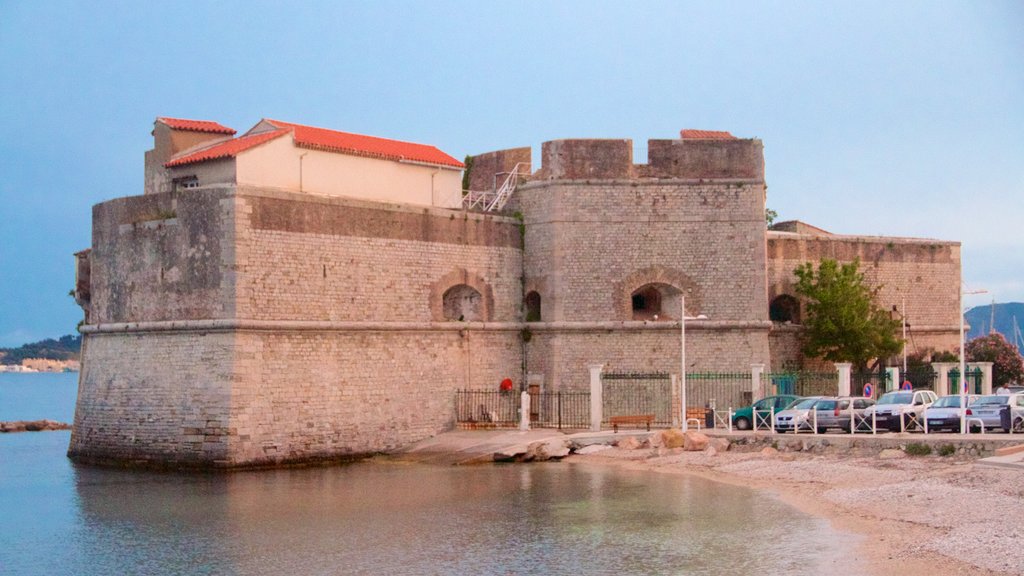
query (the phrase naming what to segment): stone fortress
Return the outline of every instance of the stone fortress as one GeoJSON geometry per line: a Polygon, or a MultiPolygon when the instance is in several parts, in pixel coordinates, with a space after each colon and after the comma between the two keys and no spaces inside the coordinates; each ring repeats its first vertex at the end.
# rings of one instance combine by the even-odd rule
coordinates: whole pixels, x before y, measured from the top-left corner
{"type": "Polygon", "coordinates": [[[799,354],[799,303],[792,290],[795,266],[829,257],[844,261],[859,258],[868,281],[881,286],[880,305],[905,304],[913,350],[952,350],[958,341],[959,242],[832,234],[797,221],[766,227],[763,144],[720,132],[683,130],[679,139],[649,140],[647,163],[634,163],[630,139],[557,140],[543,143],[539,167],[526,147],[471,157],[468,194],[462,191],[463,163],[432,147],[264,119],[242,136],[216,122],[158,118],[154,125],[154,148],[146,154],[145,194],[106,201],[94,207],[92,248],[77,254],[76,298],[86,311],[81,379],[69,457],[87,462],[230,468],[337,460],[399,448],[453,427],[455,389],[495,389],[505,377],[549,391],[587,387],[590,363],[618,371],[680,372],[680,305],[686,299],[687,371],[747,371],[752,364],[797,368],[808,362],[799,354]]]}

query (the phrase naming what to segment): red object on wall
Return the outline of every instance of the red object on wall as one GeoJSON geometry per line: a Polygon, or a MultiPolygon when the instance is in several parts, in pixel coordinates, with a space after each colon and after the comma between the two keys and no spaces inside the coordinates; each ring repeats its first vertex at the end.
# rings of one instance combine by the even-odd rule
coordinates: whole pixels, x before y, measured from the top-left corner
{"type": "Polygon", "coordinates": [[[500,391],[512,391],[513,387],[513,383],[510,378],[506,378],[501,381],[500,386],[500,391]]]}

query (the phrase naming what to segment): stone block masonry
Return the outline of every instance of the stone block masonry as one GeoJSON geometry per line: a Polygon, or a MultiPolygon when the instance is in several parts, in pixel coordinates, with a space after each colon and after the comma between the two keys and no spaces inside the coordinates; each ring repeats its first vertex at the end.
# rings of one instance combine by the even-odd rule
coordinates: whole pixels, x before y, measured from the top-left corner
{"type": "Polygon", "coordinates": [[[323,196],[250,185],[214,185],[168,191],[154,183],[145,195],[108,201],[95,206],[92,249],[78,253],[76,298],[87,311],[78,401],[69,457],[86,462],[225,469],[339,461],[400,448],[453,427],[455,389],[496,389],[504,377],[548,391],[587,388],[589,364],[603,364],[606,370],[680,373],[680,307],[687,304],[687,372],[746,372],[753,363],[773,369],[802,365],[799,326],[771,322],[768,302],[791,291],[795,266],[827,256],[845,261],[858,256],[887,306],[905,295],[915,343],[942,346],[957,315],[954,289],[960,283],[958,243],[835,236],[807,226],[808,234],[766,231],[764,161],[759,139],[649,140],[647,164],[634,164],[630,140],[558,140],[542,144],[542,165],[533,167],[528,147],[475,156],[469,179],[472,190],[491,190],[517,164],[524,176],[502,215],[323,196]]]}

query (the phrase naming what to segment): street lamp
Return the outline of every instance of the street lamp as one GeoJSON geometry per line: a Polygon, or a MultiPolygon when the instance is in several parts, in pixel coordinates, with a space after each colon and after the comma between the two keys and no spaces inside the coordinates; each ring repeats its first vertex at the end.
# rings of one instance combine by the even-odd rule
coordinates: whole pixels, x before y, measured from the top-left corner
{"type": "Polygon", "coordinates": [[[959,338],[960,342],[959,357],[959,374],[961,425],[961,434],[967,434],[968,430],[966,420],[967,406],[966,402],[967,398],[967,387],[965,355],[964,308],[963,303],[965,295],[971,295],[987,293],[988,291],[984,289],[965,291],[962,282],[960,287],[959,310],[959,338]]]}
{"type": "MultiPolygon", "coordinates": [[[[685,326],[687,321],[685,302],[685,293],[680,296],[681,304],[680,322],[681,344],[681,371],[680,375],[681,391],[681,430],[685,433],[688,429],[686,410],[686,337],[685,326]]],[[[690,319],[707,319],[705,315],[702,314],[695,317],[690,317],[690,319]]]]}

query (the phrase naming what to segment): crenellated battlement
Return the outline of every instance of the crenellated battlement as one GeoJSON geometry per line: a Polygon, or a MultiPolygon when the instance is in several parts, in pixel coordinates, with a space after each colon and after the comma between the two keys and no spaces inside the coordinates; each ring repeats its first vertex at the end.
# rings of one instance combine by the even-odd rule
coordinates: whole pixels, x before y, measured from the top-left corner
{"type": "MultiPolygon", "coordinates": [[[[758,139],[743,139],[732,137],[729,133],[683,130],[680,139],[649,139],[647,163],[635,163],[633,156],[633,144],[631,139],[562,139],[543,142],[541,149],[541,166],[528,177],[532,180],[581,180],[662,179],[727,179],[764,180],[763,143],[758,139]]],[[[500,175],[509,173],[518,163],[522,174],[524,166],[533,167],[531,148],[523,147],[484,153],[473,157],[469,183],[470,190],[492,190],[500,181],[500,175]]]]}

